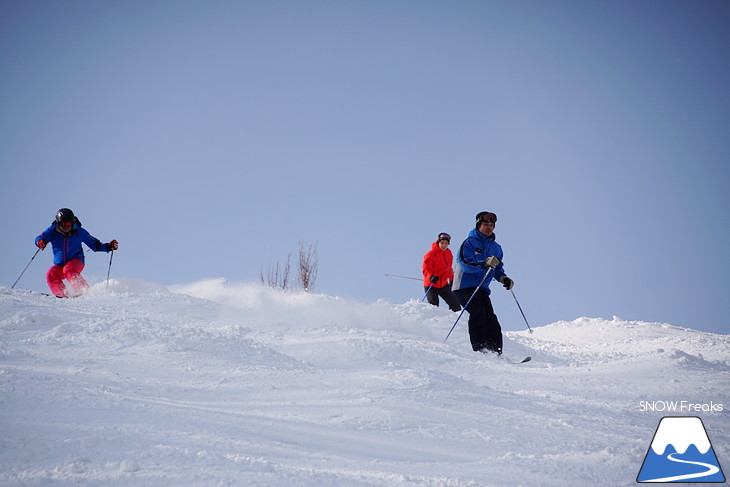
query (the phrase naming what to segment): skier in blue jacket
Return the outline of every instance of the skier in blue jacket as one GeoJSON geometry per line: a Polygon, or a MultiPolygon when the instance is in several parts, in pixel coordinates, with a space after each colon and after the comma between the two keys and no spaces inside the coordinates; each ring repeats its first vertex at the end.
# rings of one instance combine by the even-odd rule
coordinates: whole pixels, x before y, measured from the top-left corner
{"type": "Polygon", "coordinates": [[[102,243],[81,227],[81,223],[71,209],[63,208],[57,212],[55,221],[35,239],[36,246],[43,251],[49,242],[53,246],[54,264],[48,271],[46,277],[51,292],[57,297],[62,298],[70,296],[63,281],[65,278],[74,290],[73,295],[81,295],[89,286],[81,274],[85,264],[85,260],[82,243],[86,244],[91,250],[107,252],[118,249],[118,243],[115,239],[107,243],[102,243]]]}
{"type": "Polygon", "coordinates": [[[484,211],[476,214],[476,226],[469,234],[457,253],[457,266],[452,287],[463,307],[471,300],[466,310],[469,314],[468,328],[473,351],[494,352],[501,355],[503,342],[501,328],[492,306],[489,285],[491,280],[495,279],[502,283],[507,290],[512,289],[514,281],[506,276],[502,262],[503,250],[496,241],[494,232],[497,216],[493,213],[484,211]]]}

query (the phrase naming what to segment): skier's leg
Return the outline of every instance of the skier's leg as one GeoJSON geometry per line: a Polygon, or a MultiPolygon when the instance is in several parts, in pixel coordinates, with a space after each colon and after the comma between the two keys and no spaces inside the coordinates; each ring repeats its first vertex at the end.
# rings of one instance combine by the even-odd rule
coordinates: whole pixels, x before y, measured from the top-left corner
{"type": "Polygon", "coordinates": [[[429,303],[430,304],[438,307],[439,305],[439,299],[437,289],[432,286],[429,288],[424,286],[424,290],[428,292],[426,296],[429,303]]]}
{"type": "Polygon", "coordinates": [[[86,265],[81,260],[73,259],[66,264],[63,268],[63,273],[66,280],[70,283],[77,295],[82,294],[90,287],[81,274],[82,271],[86,265]]]}
{"type": "Polygon", "coordinates": [[[451,311],[457,312],[461,311],[461,305],[458,299],[452,290],[450,285],[448,285],[441,289],[440,290],[440,295],[448,305],[451,311]]]}
{"type": "Polygon", "coordinates": [[[48,285],[50,289],[51,293],[58,297],[66,297],[65,288],[63,281],[63,267],[59,265],[53,265],[47,272],[46,277],[48,285]]]}
{"type": "Polygon", "coordinates": [[[485,322],[486,326],[485,328],[487,340],[487,348],[501,354],[502,351],[503,341],[501,326],[495,313],[494,312],[490,297],[487,295],[484,303],[485,315],[485,322]]]}
{"type": "Polygon", "coordinates": [[[468,288],[454,292],[462,305],[466,305],[473,293],[474,295],[466,310],[469,314],[468,326],[471,344],[474,351],[480,351],[488,347],[488,341],[486,317],[486,313],[484,305],[484,297],[488,297],[485,291],[478,290],[474,294],[474,288],[468,288]]]}

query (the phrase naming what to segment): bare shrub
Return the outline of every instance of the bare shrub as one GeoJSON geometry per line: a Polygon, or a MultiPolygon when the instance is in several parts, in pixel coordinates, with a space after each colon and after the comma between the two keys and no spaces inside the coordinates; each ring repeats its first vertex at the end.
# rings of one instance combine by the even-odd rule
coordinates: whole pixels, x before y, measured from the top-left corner
{"type": "Polygon", "coordinates": [[[299,264],[298,268],[299,272],[299,283],[302,289],[306,292],[311,292],[314,288],[317,276],[318,268],[317,244],[312,244],[306,247],[303,241],[299,241],[299,264]]]}
{"type": "Polygon", "coordinates": [[[291,254],[289,254],[285,264],[281,264],[278,260],[275,265],[270,262],[266,274],[264,274],[263,266],[260,271],[260,279],[263,284],[272,288],[281,290],[283,291],[287,289],[289,282],[289,278],[291,270],[291,254]]]}

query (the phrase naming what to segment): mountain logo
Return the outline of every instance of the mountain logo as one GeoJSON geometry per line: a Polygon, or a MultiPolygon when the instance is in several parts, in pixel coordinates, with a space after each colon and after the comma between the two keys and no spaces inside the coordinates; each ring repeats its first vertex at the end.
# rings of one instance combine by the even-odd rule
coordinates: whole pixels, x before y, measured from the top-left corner
{"type": "Polygon", "coordinates": [[[660,421],[637,478],[637,483],[661,483],[665,482],[690,483],[722,483],[726,480],[701,419],[697,417],[664,417],[660,421]]]}

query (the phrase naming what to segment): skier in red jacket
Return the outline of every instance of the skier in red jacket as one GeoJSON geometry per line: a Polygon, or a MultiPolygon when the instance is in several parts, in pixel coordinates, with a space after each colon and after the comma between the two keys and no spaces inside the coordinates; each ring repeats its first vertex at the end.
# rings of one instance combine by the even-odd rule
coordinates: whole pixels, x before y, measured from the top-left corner
{"type": "Polygon", "coordinates": [[[451,310],[457,312],[461,310],[461,306],[458,299],[451,290],[451,283],[454,277],[453,264],[453,256],[449,248],[451,236],[445,232],[438,235],[437,241],[432,244],[432,248],[424,256],[422,267],[424,289],[427,293],[427,299],[429,303],[435,306],[439,306],[439,295],[444,300],[451,310]]]}

